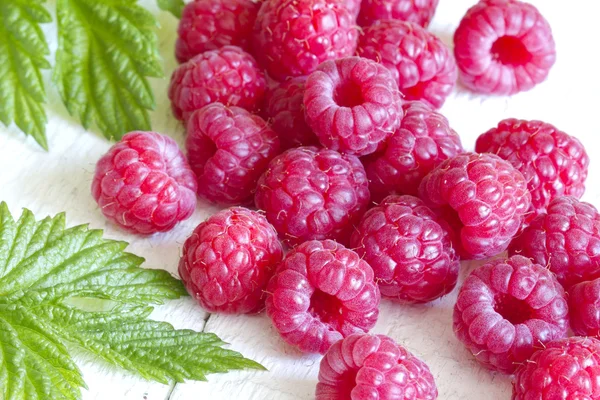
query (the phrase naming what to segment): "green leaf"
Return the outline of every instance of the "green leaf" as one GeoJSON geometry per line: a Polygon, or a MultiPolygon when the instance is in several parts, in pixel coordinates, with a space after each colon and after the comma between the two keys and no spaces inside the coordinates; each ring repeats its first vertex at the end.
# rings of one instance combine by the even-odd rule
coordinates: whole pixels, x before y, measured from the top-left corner
{"type": "Polygon", "coordinates": [[[155,109],[155,99],[147,77],[163,77],[158,50],[158,40],[154,31],[158,24],[152,14],[137,4],[137,0],[57,0],[58,37],[59,41],[53,80],[70,114],[79,118],[86,129],[96,125],[108,139],[119,139],[126,133],[133,130],[150,130],[149,110],[155,109]]]}
{"type": "Polygon", "coordinates": [[[161,9],[171,12],[175,17],[180,18],[181,18],[182,12],[183,9],[185,5],[183,0],[158,0],[158,4],[161,9]]]}
{"type": "Polygon", "coordinates": [[[0,0],[0,121],[7,126],[14,122],[24,133],[33,137],[44,149],[48,149],[45,128],[47,118],[43,103],[46,103],[46,94],[41,73],[41,69],[48,69],[50,65],[45,57],[49,54],[49,49],[43,33],[40,27],[41,23],[51,22],[51,17],[48,11],[43,7],[44,0],[0,0]]]}
{"type": "Polygon", "coordinates": [[[140,268],[143,259],[125,251],[126,243],[103,238],[101,231],[82,226],[66,228],[64,213],[37,221],[30,211],[24,210],[18,221],[14,220],[5,203],[0,203],[0,400],[29,399],[79,399],[85,383],[69,352],[70,347],[76,346],[94,356],[146,378],[164,383],[189,380],[205,380],[207,374],[247,368],[264,369],[261,365],[223,347],[224,343],[214,334],[175,329],[168,323],[148,319],[154,305],[186,295],[183,285],[164,271],[140,268]]]}

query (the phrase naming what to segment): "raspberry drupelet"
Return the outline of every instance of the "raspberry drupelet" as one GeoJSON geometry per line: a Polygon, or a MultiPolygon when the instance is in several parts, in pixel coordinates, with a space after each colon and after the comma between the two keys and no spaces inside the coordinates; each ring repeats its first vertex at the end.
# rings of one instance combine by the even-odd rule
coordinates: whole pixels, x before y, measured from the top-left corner
{"type": "Polygon", "coordinates": [[[252,56],[236,46],[226,46],[219,49],[205,52],[194,57],[177,68],[172,75],[168,93],[175,117],[185,122],[193,112],[211,103],[219,102],[228,106],[237,106],[252,111],[258,110],[263,100],[266,87],[266,80],[263,73],[252,56]]]}
{"type": "Polygon", "coordinates": [[[537,349],[543,348],[546,343],[565,337],[569,326],[567,300],[563,289],[551,272],[541,265],[532,263],[529,259],[519,256],[514,256],[508,259],[495,260],[476,269],[468,276],[460,290],[454,310],[453,327],[457,338],[464,344],[480,363],[492,370],[511,373],[521,364],[526,362],[537,349]]]}
{"type": "Polygon", "coordinates": [[[241,207],[235,207],[218,212],[196,227],[194,231],[184,244],[182,256],[179,263],[179,274],[189,293],[207,312],[215,312],[237,314],[259,312],[264,306],[264,290],[277,265],[282,259],[283,251],[275,230],[261,214],[241,207]]]}
{"type": "Polygon", "coordinates": [[[258,60],[272,78],[281,81],[288,77],[308,75],[316,69],[318,65],[325,61],[351,56],[355,51],[358,34],[355,17],[351,14],[352,10],[340,0],[268,0],[263,2],[255,24],[253,40],[254,52],[258,60]]]}
{"type": "Polygon", "coordinates": [[[536,352],[528,362],[519,367],[514,377],[512,400],[553,400],[557,399],[578,400],[600,400],[600,388],[598,384],[600,380],[600,341],[594,338],[576,337],[559,340],[548,344],[545,349],[536,352]]]}
{"type": "Polygon", "coordinates": [[[361,9],[358,21],[359,25],[365,27],[371,25],[380,20],[398,20],[412,22],[424,27],[428,26],[436,10],[439,0],[362,0],[361,9]]]}
{"type": "Polygon", "coordinates": [[[407,100],[423,100],[437,109],[442,106],[455,85],[457,74],[456,64],[451,52],[445,44],[437,37],[420,26],[414,23],[395,20],[388,20],[379,22],[365,29],[359,40],[357,54],[380,63],[390,70],[398,85],[399,89],[407,100]]]}
{"type": "Polygon", "coordinates": [[[334,344],[325,355],[320,364],[319,377],[316,392],[316,400],[359,400],[382,399],[413,400],[437,400],[438,392],[434,379],[427,364],[415,356],[388,336],[382,335],[354,334],[334,344]]]}
{"type": "Polygon", "coordinates": [[[259,180],[255,198],[255,203],[258,208],[265,211],[267,218],[275,227],[286,244],[293,246],[312,239],[333,239],[343,243],[347,243],[355,223],[359,221],[369,205],[369,197],[368,183],[364,169],[359,159],[351,155],[343,155],[335,151],[310,147],[302,147],[288,150],[272,160],[266,171],[259,180]]]}
{"type": "Polygon", "coordinates": [[[571,327],[576,335],[587,336],[600,337],[600,278],[580,283],[573,286],[569,289],[569,308],[571,327]]]}
{"type": "Polygon", "coordinates": [[[308,124],[313,130],[324,147],[344,153],[362,156],[375,152],[383,146],[385,141],[399,127],[402,117],[402,105],[400,93],[389,71],[381,65],[368,59],[356,57],[350,57],[322,63],[307,79],[304,97],[305,116],[308,124]]]}
{"type": "Polygon", "coordinates": [[[454,52],[462,83],[473,91],[486,94],[509,95],[528,90],[545,80],[556,59],[555,46],[550,25],[533,5],[515,0],[482,0],[470,9],[463,18],[454,35],[454,52]]]}
{"type": "Polygon", "coordinates": [[[378,201],[391,194],[405,194],[416,195],[420,183],[424,176],[444,161],[464,152],[459,135],[449,125],[448,120],[425,103],[417,101],[411,101],[403,104],[404,116],[400,126],[387,142],[384,151],[374,155],[364,162],[369,180],[372,199],[378,201]]]}
{"type": "Polygon", "coordinates": [[[366,332],[375,325],[379,311],[380,295],[379,290],[373,279],[373,272],[370,266],[354,252],[332,240],[318,241],[307,241],[288,253],[267,286],[266,310],[275,328],[287,343],[296,347],[302,352],[323,354],[336,342],[352,334],[366,332]]]}
{"type": "Polygon", "coordinates": [[[236,205],[252,203],[257,182],[271,160],[279,154],[279,139],[277,135],[262,118],[238,107],[227,107],[219,103],[212,103],[193,113],[188,122],[186,145],[190,164],[198,179],[198,193],[213,203],[236,205]]]}
{"type": "Polygon", "coordinates": [[[448,293],[455,287],[459,270],[459,260],[452,246],[449,228],[445,222],[434,214],[420,199],[412,196],[388,196],[380,205],[368,210],[351,237],[351,248],[367,261],[374,271],[376,281],[379,285],[382,296],[403,302],[414,303],[422,303],[431,301],[448,293]]]}
{"type": "Polygon", "coordinates": [[[558,197],[549,204],[547,212],[536,217],[524,231],[513,240],[509,249],[510,254],[519,254],[532,259],[537,263],[548,266],[567,290],[575,284],[594,279],[600,278],[600,215],[594,206],[571,197],[558,197]]]}
{"type": "Polygon", "coordinates": [[[589,158],[581,142],[575,138],[559,130],[550,124],[539,121],[529,121],[514,119],[507,119],[500,122],[498,126],[481,135],[476,141],[476,151],[481,153],[486,152],[493,153],[508,161],[523,174],[528,183],[528,188],[532,195],[531,218],[545,211],[551,200],[559,196],[565,195],[581,198],[585,190],[585,182],[588,172],[589,158]]]}
{"type": "Polygon", "coordinates": [[[185,62],[193,57],[206,51],[214,50],[227,45],[238,46],[249,52],[253,28],[260,5],[250,0],[195,0],[184,7],[178,28],[178,37],[175,48],[177,60],[181,63],[185,62]]]}
{"type": "Polygon", "coordinates": [[[106,153],[97,163],[92,183],[92,194],[107,219],[125,229],[136,233],[145,234],[169,231],[179,222],[190,217],[195,210],[197,185],[195,176],[175,141],[169,137],[153,132],[134,131],[127,134],[106,153]]]}
{"type": "Polygon", "coordinates": [[[422,180],[419,189],[419,194],[426,204],[442,215],[449,223],[454,232],[455,246],[462,259],[481,259],[493,256],[505,251],[511,240],[518,232],[530,207],[531,196],[527,188],[527,183],[522,174],[509,163],[495,155],[488,153],[484,154],[466,153],[444,161],[422,180]]]}

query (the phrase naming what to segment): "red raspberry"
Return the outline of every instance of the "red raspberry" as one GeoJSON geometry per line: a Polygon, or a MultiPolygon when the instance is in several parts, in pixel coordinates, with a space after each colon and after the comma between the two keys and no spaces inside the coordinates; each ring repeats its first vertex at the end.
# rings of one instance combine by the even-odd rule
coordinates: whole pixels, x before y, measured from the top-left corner
{"type": "Polygon", "coordinates": [[[325,355],[320,364],[319,377],[316,392],[316,400],[357,400],[386,399],[409,400],[432,400],[437,399],[438,393],[433,376],[428,366],[422,361],[389,337],[384,335],[354,334],[334,344],[325,355]]]}
{"type": "Polygon", "coordinates": [[[266,84],[266,80],[252,56],[235,46],[226,46],[216,50],[205,52],[194,57],[189,61],[179,66],[172,75],[168,94],[171,101],[174,115],[181,120],[187,120],[194,111],[214,102],[219,102],[229,106],[238,106],[253,111],[257,109],[263,100],[266,84]]]}
{"type": "Polygon", "coordinates": [[[277,269],[267,288],[266,310],[275,327],[286,342],[297,347],[303,352],[324,353],[337,341],[352,334],[368,331],[375,325],[379,313],[380,293],[374,281],[372,268],[354,252],[331,240],[319,241],[307,241],[291,251],[277,269]]]}
{"type": "Polygon", "coordinates": [[[568,307],[565,293],[553,274],[544,267],[520,256],[514,256],[508,259],[495,260],[476,269],[468,276],[460,290],[454,310],[453,326],[456,336],[473,354],[478,361],[489,369],[511,373],[531,356],[536,349],[543,348],[546,343],[565,337],[568,329],[568,307]]]}
{"type": "Polygon", "coordinates": [[[272,223],[287,244],[296,245],[308,240],[317,239],[333,239],[343,243],[347,242],[354,224],[358,222],[368,207],[369,199],[368,183],[364,169],[359,159],[351,155],[342,155],[332,150],[320,149],[312,147],[303,147],[289,150],[272,160],[268,168],[259,181],[255,198],[256,206],[266,212],[267,219],[272,223]]]}
{"type": "Polygon", "coordinates": [[[569,289],[569,308],[571,327],[576,334],[582,336],[591,336],[600,337],[600,278],[594,280],[580,283],[573,286],[569,289]]]}
{"type": "Polygon", "coordinates": [[[306,77],[297,77],[285,81],[275,87],[267,93],[265,113],[270,119],[272,129],[278,134],[282,145],[282,149],[287,149],[295,147],[317,145],[319,140],[305,121],[303,100],[305,89],[306,77]]]}
{"type": "Polygon", "coordinates": [[[250,0],[196,0],[186,5],[183,10],[178,29],[178,37],[175,48],[176,56],[179,62],[185,62],[193,57],[206,51],[214,50],[229,45],[238,46],[247,51],[249,50],[252,31],[260,5],[250,0]]]}
{"type": "Polygon", "coordinates": [[[534,354],[532,358],[517,370],[514,381],[512,400],[557,400],[561,399],[570,400],[600,400],[600,341],[594,338],[572,337],[548,344],[545,349],[534,354]]]}
{"type": "Polygon", "coordinates": [[[283,251],[275,230],[261,214],[241,207],[235,207],[218,212],[197,226],[193,233],[185,242],[182,256],[179,263],[179,274],[191,296],[195,298],[207,312],[237,313],[248,313],[260,311],[264,305],[263,292],[276,266],[282,259],[283,251]]]}
{"type": "Polygon", "coordinates": [[[372,153],[381,148],[385,140],[399,127],[402,117],[401,97],[396,84],[388,70],[379,64],[367,59],[355,57],[323,62],[308,78],[304,98],[306,120],[318,137],[322,145],[328,148],[349,154],[364,155],[372,153]]]}
{"type": "Polygon", "coordinates": [[[127,134],[106,153],[97,163],[92,183],[92,194],[107,219],[127,230],[137,233],[146,234],[169,231],[179,222],[190,217],[195,210],[197,185],[195,176],[175,141],[169,137],[153,132],[134,131],[127,134]]]}
{"type": "Polygon", "coordinates": [[[219,103],[213,103],[193,113],[188,122],[186,146],[191,167],[198,178],[198,192],[212,202],[224,204],[243,204],[252,202],[258,179],[266,169],[270,160],[279,154],[279,139],[277,135],[262,118],[238,107],[227,107],[219,103]]]}
{"type": "Polygon", "coordinates": [[[361,7],[362,0],[343,0],[345,3],[346,7],[348,11],[354,19],[355,20],[356,20],[359,14],[361,7]]]}
{"type": "Polygon", "coordinates": [[[442,163],[423,179],[419,188],[420,197],[431,207],[437,209],[451,225],[457,239],[456,244],[462,259],[482,259],[496,255],[504,251],[523,223],[525,214],[530,206],[530,195],[527,189],[527,183],[521,173],[504,160],[493,154],[480,154],[468,153],[454,157],[442,163]]]}
{"type": "Polygon", "coordinates": [[[548,266],[565,288],[581,282],[600,278],[600,215],[594,206],[571,197],[558,197],[552,201],[548,207],[547,212],[536,217],[526,229],[512,242],[509,250],[511,254],[518,254],[531,258],[537,263],[548,266]]]}
{"type": "Polygon", "coordinates": [[[387,142],[385,151],[365,160],[367,175],[369,179],[372,198],[377,202],[390,194],[417,194],[419,185],[424,176],[445,160],[453,157],[464,152],[459,135],[449,125],[448,120],[425,103],[417,101],[413,101],[403,104],[404,117],[399,128],[387,142]]]}
{"type": "Polygon", "coordinates": [[[371,265],[383,296],[404,302],[421,303],[428,302],[449,293],[455,287],[458,276],[459,262],[451,243],[449,229],[446,223],[438,217],[418,198],[411,196],[389,196],[378,206],[367,211],[351,238],[352,248],[371,265]]]}
{"type": "Polygon", "coordinates": [[[467,11],[454,35],[454,51],[462,82],[473,91],[488,94],[508,95],[528,90],[545,80],[556,59],[555,45],[549,24],[533,5],[515,0],[483,0],[467,11]]]}
{"type": "Polygon", "coordinates": [[[259,61],[267,70],[270,76],[278,80],[283,80],[287,77],[307,75],[314,71],[323,61],[349,56],[355,51],[358,34],[355,24],[355,20],[347,6],[342,4],[340,0],[266,0],[261,7],[256,22],[254,30],[254,44],[255,54],[259,61]]]}
{"type": "Polygon", "coordinates": [[[365,29],[359,41],[357,54],[381,63],[391,71],[402,93],[407,100],[421,100],[427,102],[435,108],[440,108],[443,104],[455,85],[457,72],[455,61],[450,51],[444,43],[434,35],[415,23],[392,20],[379,22],[365,29]]]}
{"type": "Polygon", "coordinates": [[[380,20],[398,20],[412,22],[424,27],[428,26],[436,10],[439,0],[363,0],[358,21],[361,26],[366,27],[380,20]]]}
{"type": "Polygon", "coordinates": [[[583,195],[585,188],[584,183],[587,176],[589,161],[586,151],[580,141],[557,129],[552,125],[539,121],[528,121],[513,119],[507,119],[500,122],[497,128],[493,128],[479,137],[476,144],[476,151],[493,153],[508,161],[523,174],[528,182],[528,188],[532,195],[532,217],[536,214],[543,213],[551,200],[558,196],[567,195],[579,198],[583,195]]]}

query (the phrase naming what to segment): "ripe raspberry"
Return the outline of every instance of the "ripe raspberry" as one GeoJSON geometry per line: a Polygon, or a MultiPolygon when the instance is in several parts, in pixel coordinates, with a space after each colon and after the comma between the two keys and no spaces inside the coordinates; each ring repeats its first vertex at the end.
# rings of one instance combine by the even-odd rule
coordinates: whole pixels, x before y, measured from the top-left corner
{"type": "Polygon", "coordinates": [[[195,176],[175,141],[167,136],[152,132],[133,131],[127,134],[106,153],[97,163],[92,183],[92,194],[107,219],[132,232],[144,234],[169,231],[179,222],[190,217],[195,209],[197,184],[195,176]]]}
{"type": "Polygon", "coordinates": [[[569,308],[571,327],[576,334],[582,336],[591,336],[600,337],[600,278],[594,280],[580,283],[573,286],[569,289],[569,308]]]}
{"type": "Polygon", "coordinates": [[[455,287],[458,276],[459,262],[451,243],[448,225],[438,217],[418,198],[411,196],[389,196],[378,206],[368,210],[351,237],[351,247],[371,265],[383,296],[404,302],[419,303],[429,302],[450,292],[455,287]]]}
{"type": "Polygon", "coordinates": [[[278,134],[281,142],[282,149],[287,149],[295,147],[317,145],[319,140],[305,121],[303,99],[304,96],[306,77],[299,77],[287,80],[267,92],[265,112],[270,119],[272,129],[278,134]]]}
{"type": "Polygon", "coordinates": [[[397,87],[390,73],[382,66],[370,60],[357,57],[350,57],[322,63],[307,79],[304,101],[306,120],[318,137],[322,145],[330,149],[357,155],[367,155],[381,148],[385,140],[399,127],[402,116],[401,98],[397,87]]]}
{"type": "Polygon", "coordinates": [[[291,251],[277,269],[267,288],[266,310],[275,327],[286,342],[297,347],[303,352],[320,353],[324,354],[335,342],[354,333],[366,332],[375,325],[379,313],[380,293],[374,281],[372,268],[354,252],[331,240],[319,241],[307,241],[291,251]]]}
{"type": "Polygon", "coordinates": [[[349,155],[342,155],[332,150],[320,149],[312,147],[302,147],[289,150],[272,160],[267,170],[259,180],[255,200],[256,206],[266,212],[267,219],[273,224],[285,242],[290,245],[296,245],[308,240],[317,239],[333,239],[346,244],[350,236],[353,225],[358,222],[368,207],[369,199],[368,183],[364,168],[357,157],[349,155]]]}
{"type": "Polygon", "coordinates": [[[481,259],[493,256],[504,251],[521,226],[526,212],[530,206],[530,196],[523,175],[510,164],[493,154],[482,154],[466,153],[445,161],[424,178],[419,188],[420,196],[426,204],[440,212],[451,225],[457,240],[456,246],[462,259],[481,259]]]}
{"type": "Polygon", "coordinates": [[[237,106],[252,111],[256,110],[263,100],[266,84],[265,78],[252,56],[235,46],[226,46],[217,50],[209,51],[199,54],[177,68],[172,75],[168,94],[172,104],[173,113],[178,119],[186,121],[194,111],[214,102],[219,102],[229,106],[237,106]]]}
{"type": "Polygon", "coordinates": [[[207,312],[237,313],[248,313],[260,311],[264,304],[263,292],[276,266],[282,259],[283,251],[276,232],[263,216],[256,212],[240,207],[235,207],[218,212],[200,224],[186,241],[183,248],[183,254],[179,263],[179,274],[191,296],[195,298],[207,312]]]}
{"type": "Polygon", "coordinates": [[[509,250],[510,254],[519,254],[532,259],[537,263],[548,266],[556,275],[558,280],[567,289],[573,285],[582,282],[600,278],[600,215],[594,206],[571,197],[558,197],[552,201],[548,207],[547,212],[536,217],[526,229],[512,242],[509,250]]]}
{"type": "Polygon", "coordinates": [[[551,341],[565,337],[568,329],[568,307],[565,293],[553,274],[544,267],[520,256],[514,256],[508,259],[495,260],[476,269],[468,276],[460,290],[454,310],[453,327],[456,336],[473,354],[478,361],[488,368],[506,373],[512,373],[520,363],[525,362],[535,351],[551,341]]]}
{"type": "Polygon", "coordinates": [[[253,42],[256,55],[259,61],[267,70],[270,76],[278,80],[283,80],[288,77],[307,75],[314,71],[323,61],[349,56],[354,53],[356,46],[358,31],[355,25],[355,19],[346,5],[342,4],[340,0],[266,0],[261,7],[255,24],[253,42]]]}
{"type": "Polygon", "coordinates": [[[214,50],[229,45],[238,46],[247,51],[249,50],[253,26],[259,9],[259,5],[250,0],[197,0],[186,5],[183,10],[178,29],[178,37],[175,48],[176,56],[179,62],[185,62],[193,57],[206,51],[214,50]]]}
{"type": "Polygon", "coordinates": [[[386,20],[366,28],[359,41],[357,52],[359,56],[368,58],[379,62],[389,69],[397,82],[400,90],[407,100],[421,100],[427,102],[435,108],[440,108],[443,104],[455,85],[457,71],[455,61],[450,51],[443,42],[434,35],[415,23],[392,20],[386,20]]]}
{"type": "Polygon", "coordinates": [[[552,125],[539,121],[528,121],[513,119],[507,119],[500,122],[497,128],[493,128],[479,137],[476,144],[476,151],[493,153],[508,161],[523,174],[528,183],[528,188],[532,195],[532,217],[545,211],[551,200],[559,196],[567,195],[579,198],[583,195],[585,188],[584,183],[587,176],[589,161],[586,151],[580,141],[557,129],[552,125]]]}
{"type": "Polygon", "coordinates": [[[382,399],[413,400],[432,400],[437,399],[438,393],[434,378],[426,364],[386,335],[354,334],[334,344],[325,355],[320,364],[319,379],[316,391],[316,400],[334,400],[338,399],[359,400],[382,399]]]}
{"type": "Polygon", "coordinates": [[[533,5],[515,0],[483,0],[467,11],[454,35],[454,51],[462,82],[473,91],[488,94],[508,95],[528,90],[545,80],[556,59],[554,39],[549,24],[533,5]]]}
{"type": "Polygon", "coordinates": [[[198,192],[210,201],[223,204],[244,204],[252,202],[258,179],[266,169],[270,160],[279,154],[279,140],[277,135],[262,118],[238,107],[227,107],[219,103],[213,103],[193,113],[188,122],[186,146],[191,167],[198,178],[198,192]]]}
{"type": "Polygon", "coordinates": [[[571,337],[548,344],[545,349],[535,353],[531,359],[517,370],[513,384],[512,400],[556,400],[560,399],[571,400],[596,400],[600,399],[600,343],[596,338],[571,337]]]}
{"type": "Polygon", "coordinates": [[[358,20],[360,26],[366,27],[380,20],[398,20],[412,22],[421,26],[427,27],[432,19],[438,4],[439,0],[363,0],[360,13],[358,20]]]}
{"type": "Polygon", "coordinates": [[[403,104],[404,116],[399,129],[388,140],[385,151],[365,160],[367,175],[369,179],[372,198],[377,202],[390,194],[417,194],[419,185],[424,176],[445,160],[453,157],[464,152],[459,135],[449,125],[448,120],[425,103],[417,101],[413,101],[403,104]]]}
{"type": "Polygon", "coordinates": [[[356,20],[359,14],[361,7],[362,0],[344,0],[347,9],[351,16],[356,20]]]}

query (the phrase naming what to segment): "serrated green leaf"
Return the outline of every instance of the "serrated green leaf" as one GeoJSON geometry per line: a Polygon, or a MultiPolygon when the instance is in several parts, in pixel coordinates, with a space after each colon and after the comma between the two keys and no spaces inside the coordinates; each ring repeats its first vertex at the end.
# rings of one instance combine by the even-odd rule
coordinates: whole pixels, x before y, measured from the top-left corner
{"type": "Polygon", "coordinates": [[[76,345],[94,356],[146,378],[165,383],[172,381],[205,380],[207,374],[247,368],[262,369],[261,365],[223,347],[224,343],[214,334],[174,329],[169,323],[147,320],[155,305],[186,294],[183,285],[164,271],[140,268],[143,258],[124,252],[127,243],[104,239],[101,232],[82,225],[66,229],[64,213],[38,221],[30,211],[24,210],[18,221],[14,220],[5,203],[0,203],[0,399],[58,399],[71,400],[80,398],[80,388],[86,385],[67,348],[76,345]]]}
{"type": "Polygon", "coordinates": [[[45,128],[47,117],[43,104],[46,100],[46,95],[41,73],[41,69],[47,69],[51,66],[45,58],[49,53],[48,46],[40,26],[41,23],[51,22],[51,17],[48,11],[43,7],[44,0],[0,0],[0,122],[7,126],[14,122],[26,134],[32,136],[44,149],[48,149],[45,128]]]}
{"type": "Polygon", "coordinates": [[[176,18],[181,18],[182,12],[183,9],[185,5],[183,0],[158,0],[158,4],[161,9],[171,12],[176,18]]]}
{"type": "Polygon", "coordinates": [[[138,5],[136,0],[57,0],[58,37],[59,41],[53,79],[70,114],[79,118],[86,129],[96,125],[108,139],[119,139],[126,133],[133,130],[150,130],[149,110],[155,109],[155,99],[147,77],[162,77],[163,73],[159,58],[157,37],[154,30],[158,24],[153,15],[138,5]]]}

